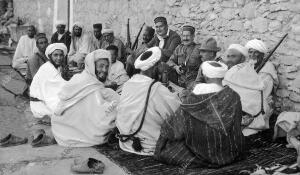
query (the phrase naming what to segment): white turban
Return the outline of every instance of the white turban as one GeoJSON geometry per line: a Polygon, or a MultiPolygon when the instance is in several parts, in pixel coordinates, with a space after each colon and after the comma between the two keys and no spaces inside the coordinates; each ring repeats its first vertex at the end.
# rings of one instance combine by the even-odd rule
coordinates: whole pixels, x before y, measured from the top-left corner
{"type": "Polygon", "coordinates": [[[103,35],[105,33],[113,33],[115,32],[111,29],[106,28],[102,30],[103,35]]]}
{"type": "Polygon", "coordinates": [[[203,74],[204,75],[209,78],[224,78],[226,71],[227,73],[228,67],[226,65],[220,62],[212,61],[206,61],[201,64],[201,67],[203,74]],[[216,63],[220,65],[220,67],[216,67],[210,64],[211,63],[216,63]]]}
{"type": "Polygon", "coordinates": [[[141,69],[143,71],[147,70],[153,66],[160,60],[161,56],[161,51],[159,47],[152,47],[147,50],[142,54],[138,57],[134,64],[135,68],[137,69],[141,69]],[[147,58],[147,55],[150,51],[151,55],[147,58]],[[144,58],[144,57],[146,57],[145,61],[144,58]]]}
{"type": "Polygon", "coordinates": [[[73,26],[73,28],[76,26],[81,28],[83,30],[84,29],[84,25],[80,22],[75,22],[73,26]]]}
{"type": "Polygon", "coordinates": [[[51,54],[56,50],[62,50],[65,57],[67,54],[67,48],[65,44],[61,43],[52,43],[54,44],[50,44],[46,49],[45,54],[48,59],[50,59],[49,56],[51,54]]]}
{"type": "Polygon", "coordinates": [[[248,49],[250,49],[250,48],[254,49],[258,51],[266,54],[268,50],[266,45],[265,44],[265,43],[260,40],[256,39],[248,41],[246,45],[244,46],[248,49]]]}
{"type": "Polygon", "coordinates": [[[243,55],[246,57],[248,57],[248,49],[245,47],[239,44],[231,44],[228,49],[228,50],[233,49],[238,51],[243,55]]]}
{"type": "Polygon", "coordinates": [[[96,77],[95,70],[95,62],[96,62],[101,59],[108,59],[109,65],[110,68],[111,64],[111,55],[109,51],[102,49],[98,49],[88,54],[85,59],[85,71],[86,71],[93,76],[96,77]]]}
{"type": "Polygon", "coordinates": [[[65,25],[66,27],[66,22],[62,20],[57,20],[55,23],[56,27],[59,25],[65,25]]]}

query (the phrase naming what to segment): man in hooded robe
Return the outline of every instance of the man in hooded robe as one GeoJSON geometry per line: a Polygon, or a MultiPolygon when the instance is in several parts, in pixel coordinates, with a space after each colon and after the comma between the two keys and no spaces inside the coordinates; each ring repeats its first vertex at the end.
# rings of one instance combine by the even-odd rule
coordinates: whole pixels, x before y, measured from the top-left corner
{"type": "Polygon", "coordinates": [[[276,87],[278,83],[278,78],[276,70],[274,66],[271,62],[267,62],[263,67],[257,74],[256,68],[260,65],[264,57],[267,53],[267,47],[263,41],[255,39],[248,42],[245,47],[248,49],[249,61],[233,66],[226,74],[224,78],[223,85],[228,85],[240,95],[242,104],[243,113],[244,113],[242,122],[243,128],[243,135],[248,136],[269,128],[269,119],[273,112],[273,107],[272,92],[276,87]]]}
{"type": "Polygon", "coordinates": [[[59,100],[58,97],[58,93],[61,89],[66,81],[62,77],[62,63],[63,59],[67,54],[67,47],[62,43],[55,43],[49,45],[46,50],[45,54],[48,59],[48,61],[41,66],[33,78],[30,88],[30,105],[33,116],[37,118],[41,118],[45,116],[53,116],[53,112],[56,107],[59,100]]]}
{"type": "Polygon", "coordinates": [[[108,75],[111,65],[111,55],[109,51],[99,49],[88,54],[85,60],[85,68],[82,73],[74,75],[61,89],[58,94],[59,102],[55,111],[55,116],[51,117],[52,131],[55,139],[59,145],[71,147],[85,147],[102,144],[106,142],[108,133],[115,127],[116,109],[119,99],[119,95],[111,89],[105,88],[104,83],[108,75]]]}
{"type": "Polygon", "coordinates": [[[219,167],[231,163],[239,157],[245,149],[245,142],[244,137],[241,131],[241,117],[242,115],[240,99],[238,94],[230,88],[222,86],[222,80],[227,70],[227,66],[221,63],[214,61],[207,61],[202,63],[201,68],[205,83],[197,84],[187,97],[183,99],[182,103],[174,115],[170,116],[162,125],[159,139],[156,148],[154,157],[159,160],[168,164],[202,167],[219,167]]]}
{"type": "Polygon", "coordinates": [[[134,135],[135,138],[139,138],[141,142],[141,150],[137,150],[134,144],[133,137],[127,137],[130,139],[120,139],[119,144],[121,149],[125,151],[141,155],[153,155],[156,145],[157,140],[160,134],[160,129],[161,125],[170,115],[174,114],[174,111],[179,107],[180,101],[176,95],[172,93],[161,83],[156,81],[159,73],[158,70],[159,61],[162,54],[160,48],[154,47],[149,49],[137,58],[134,64],[136,68],[141,70],[141,74],[136,74],[124,84],[120,100],[116,122],[117,127],[122,135],[129,135],[136,132],[140,125],[141,126],[140,130],[134,135]],[[149,88],[152,83],[154,83],[150,90],[148,102],[146,110],[145,109],[146,98],[149,88]],[[146,111],[144,116],[143,124],[141,124],[143,116],[143,111],[146,111]]]}
{"type": "Polygon", "coordinates": [[[25,75],[27,70],[27,62],[30,57],[34,55],[35,51],[37,51],[36,44],[35,36],[36,34],[36,28],[32,25],[30,25],[27,30],[27,35],[24,35],[20,37],[12,62],[12,67],[18,69],[21,73],[21,74],[25,75]]]}
{"type": "Polygon", "coordinates": [[[91,52],[93,48],[93,46],[90,34],[87,32],[86,32],[84,27],[80,22],[76,22],[73,26],[71,38],[71,42],[70,49],[68,55],[68,62],[71,63],[75,63],[80,68],[82,68],[84,64],[84,60],[87,54],[91,52]]]}

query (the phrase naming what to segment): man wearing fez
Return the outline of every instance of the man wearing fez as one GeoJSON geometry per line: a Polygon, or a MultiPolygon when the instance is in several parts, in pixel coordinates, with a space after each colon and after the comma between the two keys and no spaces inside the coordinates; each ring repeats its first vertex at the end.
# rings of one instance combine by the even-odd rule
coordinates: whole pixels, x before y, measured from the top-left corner
{"type": "Polygon", "coordinates": [[[93,48],[94,46],[93,50],[101,49],[100,48],[103,41],[102,32],[102,24],[100,23],[95,23],[97,24],[93,24],[93,31],[94,35],[93,40],[93,48]]]}
{"type": "Polygon", "coordinates": [[[173,53],[176,47],[181,43],[181,39],[179,35],[174,31],[169,29],[166,18],[164,17],[158,17],[154,19],[155,27],[156,34],[152,40],[147,44],[148,48],[152,47],[157,46],[162,50],[162,54],[161,61],[166,62],[167,62],[173,53]]]}
{"type": "Polygon", "coordinates": [[[59,19],[56,23],[56,27],[57,31],[52,35],[51,39],[51,43],[64,43],[67,47],[68,49],[68,51],[71,43],[71,34],[70,32],[65,30],[66,26],[66,23],[64,21],[60,20],[59,19]]]}
{"type": "Polygon", "coordinates": [[[176,47],[176,48],[170,59],[167,63],[172,69],[176,71],[177,77],[178,77],[176,82],[173,82],[180,86],[185,88],[196,79],[198,72],[199,67],[202,61],[198,51],[197,45],[194,41],[195,33],[195,28],[191,26],[187,25],[185,25],[182,29],[182,43],[176,47]]]}

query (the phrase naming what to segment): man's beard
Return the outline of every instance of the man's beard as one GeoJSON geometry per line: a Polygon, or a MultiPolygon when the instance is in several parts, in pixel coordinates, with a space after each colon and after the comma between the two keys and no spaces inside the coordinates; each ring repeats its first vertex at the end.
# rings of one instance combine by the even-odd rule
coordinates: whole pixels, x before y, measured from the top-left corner
{"type": "Polygon", "coordinates": [[[48,59],[50,60],[50,64],[51,62],[56,69],[57,69],[57,68],[62,66],[62,64],[59,65],[55,63],[52,59],[48,59]]]}

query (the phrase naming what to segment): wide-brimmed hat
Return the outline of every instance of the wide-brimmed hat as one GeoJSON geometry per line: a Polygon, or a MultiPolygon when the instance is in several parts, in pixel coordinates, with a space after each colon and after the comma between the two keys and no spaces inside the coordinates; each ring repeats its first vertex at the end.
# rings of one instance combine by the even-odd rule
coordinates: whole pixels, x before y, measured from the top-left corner
{"type": "Polygon", "coordinates": [[[209,51],[218,52],[222,49],[221,48],[217,46],[217,43],[215,39],[211,37],[207,39],[201,44],[199,51],[200,50],[204,50],[209,51]]]}

